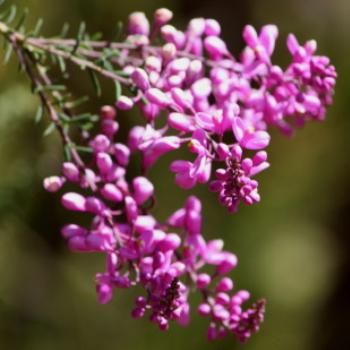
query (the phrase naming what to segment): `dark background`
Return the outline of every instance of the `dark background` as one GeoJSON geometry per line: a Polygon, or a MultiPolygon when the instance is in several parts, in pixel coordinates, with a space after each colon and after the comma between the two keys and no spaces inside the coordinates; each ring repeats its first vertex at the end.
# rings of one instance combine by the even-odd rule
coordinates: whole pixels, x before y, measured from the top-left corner
{"type": "MultiPolygon", "coordinates": [[[[290,141],[274,131],[270,152],[271,168],[260,176],[262,203],[252,207],[242,207],[238,215],[231,216],[217,204],[216,198],[204,186],[196,192],[204,199],[205,229],[206,237],[224,237],[227,248],[239,254],[240,264],[233,274],[238,286],[252,291],[254,297],[265,296],[268,300],[266,320],[261,331],[246,345],[237,344],[230,338],[211,344],[205,338],[206,323],[194,315],[191,326],[185,330],[175,325],[165,334],[145,320],[133,321],[129,315],[134,292],[118,291],[111,305],[101,306],[96,302],[93,278],[95,272],[103,270],[103,259],[98,256],[73,254],[68,251],[59,235],[59,227],[66,222],[66,213],[59,208],[58,196],[45,193],[41,185],[42,177],[57,173],[61,159],[60,143],[57,137],[41,138],[46,123],[34,124],[34,115],[38,100],[29,91],[27,82],[17,71],[15,61],[7,66],[0,65],[0,343],[0,349],[40,350],[45,349],[101,349],[144,350],[172,349],[327,350],[350,349],[350,300],[349,217],[350,213],[349,180],[349,111],[350,101],[349,25],[350,5],[349,0],[214,0],[175,0],[171,1],[139,0],[25,0],[13,2],[30,8],[30,23],[40,16],[45,18],[44,34],[50,36],[59,32],[63,22],[68,21],[76,31],[81,20],[87,21],[90,32],[101,30],[109,38],[118,20],[125,20],[128,13],[138,10],[151,14],[157,7],[166,6],[175,12],[175,25],[184,26],[189,19],[196,16],[213,17],[222,23],[224,37],[236,55],[242,47],[241,31],[244,24],[250,23],[257,27],[267,23],[276,23],[280,30],[280,40],[274,62],[287,63],[285,39],[288,32],[294,32],[302,40],[313,38],[318,41],[320,53],[330,56],[339,73],[335,102],[325,122],[310,124],[290,141]]],[[[181,204],[186,195],[173,185],[173,177],[167,170],[167,162],[161,162],[151,175],[157,186],[161,208],[155,209],[163,217],[181,204]]],[[[78,95],[84,92],[87,84],[80,74],[72,75],[71,88],[78,95]]],[[[113,92],[106,91],[105,97],[90,107],[96,112],[102,103],[113,103],[113,92]]]]}

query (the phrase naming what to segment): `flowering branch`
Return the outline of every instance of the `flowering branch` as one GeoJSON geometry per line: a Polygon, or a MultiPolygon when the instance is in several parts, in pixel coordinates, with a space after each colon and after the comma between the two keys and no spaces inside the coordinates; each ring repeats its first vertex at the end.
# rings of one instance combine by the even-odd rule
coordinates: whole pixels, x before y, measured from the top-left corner
{"type": "Polygon", "coordinates": [[[200,18],[192,19],[184,32],[168,24],[172,17],[171,10],[159,9],[155,13],[152,25],[141,11],[132,13],[129,18],[125,39],[121,42],[95,41],[85,31],[85,26],[81,25],[77,38],[41,38],[37,32],[25,34],[24,30],[11,29],[9,24],[13,19],[0,22],[0,31],[14,51],[49,117],[53,126],[58,130],[67,151],[61,174],[44,179],[44,188],[50,192],[59,191],[67,181],[75,184],[78,190],[61,195],[61,204],[68,210],[84,213],[92,218],[88,228],[75,224],[64,225],[61,232],[71,251],[106,254],[106,271],[96,275],[96,287],[99,301],[104,304],[111,300],[115,289],[140,285],[144,292],[136,300],[131,316],[138,319],[149,313],[151,321],[165,331],[173,320],[184,326],[190,321],[189,290],[197,290],[203,299],[197,309],[200,315],[209,319],[208,338],[214,340],[232,332],[239,341],[245,341],[258,330],[263,319],[266,302],[263,298],[244,310],[243,305],[251,297],[248,291],[236,290],[233,281],[228,275],[237,265],[237,256],[223,249],[223,240],[206,241],[202,234],[202,212],[200,199],[190,196],[183,207],[173,213],[164,224],[151,215],[156,193],[146,175],[161,156],[187,145],[194,160],[176,160],[169,165],[178,186],[185,189],[209,182],[209,188],[218,194],[219,202],[234,214],[242,202],[249,205],[259,202],[258,183],[255,176],[269,167],[266,149],[270,142],[270,128],[275,127],[290,136],[294,127],[301,127],[309,120],[323,120],[327,108],[332,102],[336,73],[328,58],[315,55],[316,43],[312,40],[301,46],[293,34],[287,38],[287,47],[292,56],[291,63],[284,69],[272,63],[271,59],[279,31],[275,25],[264,26],[259,33],[250,25],[244,28],[243,37],[247,45],[238,60],[232,56],[220,35],[221,29],[217,20],[200,18]],[[52,64],[49,59],[58,65],[64,74],[69,63],[89,72],[97,93],[101,93],[99,76],[115,82],[116,94],[115,106],[103,106],[99,116],[73,114],[76,103],[67,97],[65,85],[53,85],[48,72],[52,64]],[[126,145],[116,140],[119,126],[117,113],[122,110],[130,110],[139,107],[146,123],[131,127],[126,145]],[[143,173],[133,178],[127,177],[129,158],[133,153],[141,153],[143,173]],[[78,146],[71,140],[71,125],[78,126],[84,144],[78,146]],[[80,152],[89,152],[85,162],[82,158],[80,152]]]}

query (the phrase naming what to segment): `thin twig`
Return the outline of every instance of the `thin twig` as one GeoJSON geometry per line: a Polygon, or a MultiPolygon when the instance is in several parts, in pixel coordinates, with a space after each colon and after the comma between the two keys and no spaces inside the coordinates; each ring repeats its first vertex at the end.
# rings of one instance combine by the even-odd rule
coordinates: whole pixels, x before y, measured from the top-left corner
{"type": "Polygon", "coordinates": [[[0,32],[7,36],[11,36],[12,43],[17,43],[17,45],[29,48],[31,47],[42,50],[58,57],[60,57],[77,65],[84,69],[88,68],[105,77],[119,82],[125,85],[129,85],[132,83],[129,79],[122,77],[115,73],[107,70],[99,66],[94,63],[83,58],[78,57],[71,53],[66,51],[62,50],[50,45],[44,44],[39,40],[32,38],[27,38],[22,34],[16,31],[11,31],[9,27],[4,23],[0,21],[0,32]]]}
{"type": "MultiPolygon", "coordinates": [[[[119,43],[104,41],[81,41],[81,45],[87,48],[97,49],[110,48],[112,49],[139,50],[150,53],[158,53],[161,51],[161,47],[155,46],[146,45],[140,46],[135,44],[129,43],[119,43]]],[[[43,38],[29,38],[26,40],[34,46],[39,45],[68,46],[74,47],[78,41],[74,39],[59,39],[55,38],[51,39],[43,38]]],[[[231,70],[235,69],[228,67],[224,62],[216,61],[207,58],[203,56],[197,56],[190,53],[186,51],[178,50],[176,54],[179,57],[186,57],[193,60],[198,60],[200,61],[209,67],[220,67],[225,68],[231,70]]],[[[84,54],[91,54],[91,50],[87,49],[80,51],[84,54]]]]}
{"type": "MultiPolygon", "coordinates": [[[[56,111],[49,98],[44,91],[40,88],[42,85],[38,78],[36,76],[34,72],[28,59],[25,54],[18,45],[16,41],[12,39],[12,35],[10,35],[9,38],[11,44],[12,44],[21,65],[26,72],[34,88],[38,90],[38,94],[42,104],[47,109],[50,119],[55,126],[58,131],[65,146],[68,146],[72,156],[76,164],[81,168],[85,168],[85,165],[78,153],[74,147],[72,147],[74,144],[67,133],[65,131],[58,115],[56,111]]],[[[42,67],[36,67],[39,75],[41,70],[42,72],[42,67]]]]}

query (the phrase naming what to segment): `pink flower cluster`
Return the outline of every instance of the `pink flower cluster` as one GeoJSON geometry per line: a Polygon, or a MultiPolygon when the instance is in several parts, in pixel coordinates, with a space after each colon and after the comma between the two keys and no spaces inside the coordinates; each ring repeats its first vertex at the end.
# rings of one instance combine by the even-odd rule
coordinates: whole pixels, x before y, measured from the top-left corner
{"type": "MultiPolygon", "coordinates": [[[[323,120],[327,108],[331,104],[337,73],[327,57],[315,55],[316,41],[309,41],[302,47],[293,34],[288,37],[287,46],[292,56],[292,63],[284,70],[270,61],[279,32],[275,25],[264,25],[259,34],[249,25],[244,28],[243,37],[247,45],[238,59],[233,57],[220,35],[220,25],[213,19],[198,18],[191,20],[185,33],[166,23],[171,19],[171,13],[163,8],[156,12],[152,30],[147,18],[141,13],[133,13],[129,19],[129,42],[137,42],[144,58],[141,66],[128,65],[124,68],[139,92],[135,97],[121,96],[117,102],[117,108],[126,110],[138,105],[147,123],[144,127],[136,126],[131,133],[132,150],[142,151],[144,169],[150,168],[159,157],[186,144],[195,156],[194,160],[179,160],[172,163],[170,169],[175,175],[175,181],[181,188],[188,189],[198,184],[210,182],[214,164],[222,162],[229,175],[224,175],[221,169],[215,174],[222,186],[216,180],[211,187],[218,192],[220,201],[232,212],[236,211],[239,203],[253,204],[259,201],[258,183],[251,178],[269,166],[266,153],[261,151],[269,145],[270,140],[269,127],[276,127],[287,135],[292,135],[293,127],[302,127],[307,120],[323,120]],[[165,43],[160,47],[150,46],[157,32],[165,43]],[[163,127],[159,129],[155,126],[161,122],[163,127]]],[[[130,55],[131,51],[125,50],[124,55],[130,55]]]]}
{"type": "Polygon", "coordinates": [[[189,189],[200,183],[208,183],[211,190],[218,193],[220,203],[235,213],[241,201],[249,205],[259,202],[258,183],[253,177],[270,166],[265,149],[270,141],[269,127],[273,126],[290,136],[293,126],[299,127],[309,120],[323,120],[327,106],[331,104],[336,75],[335,70],[326,57],[314,55],[316,46],[313,40],[301,46],[293,35],[288,36],[287,46],[292,56],[292,63],[284,70],[270,62],[279,30],[273,25],[264,26],[259,34],[250,26],[244,27],[243,36],[247,44],[239,59],[234,58],[220,36],[220,25],[213,19],[198,18],[191,20],[185,33],[168,24],[173,14],[169,10],[161,9],[156,11],[152,26],[143,13],[137,12],[130,15],[126,42],[135,46],[123,50],[125,73],[129,75],[133,93],[121,95],[116,102],[116,109],[110,106],[102,107],[99,133],[91,137],[89,144],[93,151],[90,166],[79,166],[71,161],[62,165],[62,175],[45,179],[44,186],[48,191],[57,192],[67,180],[80,190],[63,194],[61,202],[66,209],[87,214],[92,217],[90,227],[86,228],[74,223],[62,227],[62,234],[71,250],[78,252],[98,252],[106,255],[106,271],[96,275],[97,292],[100,303],[109,303],[116,288],[129,288],[136,285],[142,286],[144,293],[137,298],[131,315],[136,319],[146,315],[163,330],[167,330],[172,319],[185,326],[189,320],[190,307],[188,297],[191,288],[197,290],[203,298],[197,310],[200,315],[209,319],[208,338],[212,340],[232,332],[242,342],[258,330],[264,314],[265,300],[260,300],[247,309],[241,307],[251,297],[247,291],[235,290],[233,281],[228,275],[237,265],[236,255],[223,250],[223,240],[206,241],[202,234],[201,202],[193,196],[163,224],[150,213],[155,197],[154,187],[145,174],[162,155],[186,145],[194,159],[173,161],[170,166],[177,184],[184,189],[189,189]],[[117,110],[129,110],[137,106],[145,118],[145,124],[132,127],[126,144],[114,142],[119,126],[117,119],[117,110]],[[127,173],[130,154],[138,152],[142,155],[142,174],[132,179],[127,173]],[[163,46],[153,46],[154,40],[159,37],[164,41],[163,46]]]}
{"type": "Polygon", "coordinates": [[[189,292],[194,287],[198,290],[203,300],[198,309],[198,314],[210,318],[210,325],[208,329],[208,338],[212,340],[231,332],[244,342],[252,333],[257,331],[263,318],[264,300],[246,310],[242,310],[242,304],[249,299],[249,293],[243,290],[232,293],[234,287],[233,280],[226,275],[237,266],[237,257],[233,254],[223,250],[223,240],[206,241],[202,234],[201,202],[195,197],[189,197],[184,207],[173,213],[165,223],[160,223],[148,212],[155,192],[153,185],[145,176],[138,176],[127,182],[126,176],[130,153],[129,147],[115,142],[110,129],[104,126],[114,124],[113,131],[118,129],[113,108],[106,106],[101,111],[101,132],[89,142],[94,152],[91,166],[80,169],[72,162],[62,163],[62,176],[53,176],[44,180],[44,187],[51,192],[56,192],[67,182],[75,184],[81,191],[64,193],[61,198],[62,207],[74,212],[86,213],[92,217],[90,228],[75,224],[64,225],[61,232],[69,247],[73,252],[92,253],[102,253],[106,255],[106,271],[96,275],[96,288],[99,302],[103,304],[111,301],[115,288],[128,288],[138,285],[143,287],[144,293],[137,298],[132,313],[133,318],[141,318],[147,313],[151,321],[158,325],[160,329],[165,330],[169,328],[169,321],[174,320],[183,325],[187,325],[190,317],[189,292]]]}

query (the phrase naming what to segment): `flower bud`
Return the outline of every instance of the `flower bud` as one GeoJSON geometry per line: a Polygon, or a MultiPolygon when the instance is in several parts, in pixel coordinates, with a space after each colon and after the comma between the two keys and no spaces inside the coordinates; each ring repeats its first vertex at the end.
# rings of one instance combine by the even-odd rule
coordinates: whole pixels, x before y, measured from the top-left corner
{"type": "Polygon", "coordinates": [[[132,152],[138,150],[139,145],[142,139],[143,135],[145,131],[145,128],[141,126],[135,126],[130,130],[128,138],[128,146],[132,152]]]}
{"type": "Polygon", "coordinates": [[[218,169],[216,169],[215,174],[217,179],[224,181],[228,180],[229,179],[231,175],[230,175],[229,171],[225,170],[227,169],[220,168],[218,169]]]}
{"type": "Polygon", "coordinates": [[[241,302],[245,302],[248,301],[250,297],[250,293],[248,291],[244,290],[241,290],[235,294],[243,301],[241,302]]]}
{"type": "Polygon", "coordinates": [[[75,224],[69,224],[64,226],[63,226],[61,230],[61,235],[66,239],[68,239],[75,236],[82,236],[86,235],[87,231],[87,230],[80,226],[75,224]]]}
{"type": "Polygon", "coordinates": [[[138,210],[137,205],[135,201],[132,197],[128,196],[126,197],[125,198],[125,203],[126,215],[128,219],[129,222],[133,222],[137,217],[138,213],[138,210]]]}
{"type": "Polygon", "coordinates": [[[127,96],[120,96],[117,102],[116,103],[116,107],[121,110],[130,110],[134,105],[134,103],[132,99],[127,96]]]}
{"type": "Polygon", "coordinates": [[[188,27],[188,34],[197,37],[198,35],[198,37],[203,35],[205,28],[205,19],[203,18],[195,18],[191,20],[190,21],[188,27]]]}
{"type": "Polygon", "coordinates": [[[90,146],[92,147],[95,152],[102,152],[107,151],[110,145],[110,141],[105,135],[101,134],[99,134],[90,142],[90,146]]]}
{"type": "Polygon", "coordinates": [[[209,341],[213,341],[217,339],[218,337],[218,331],[215,324],[213,323],[212,322],[208,328],[207,335],[207,337],[209,341]]]}
{"type": "Polygon", "coordinates": [[[138,204],[140,205],[147,201],[153,194],[154,190],[154,186],[153,185],[147,178],[143,177],[138,177],[133,180],[132,186],[133,184],[133,190],[134,194],[133,196],[137,203],[138,204]]]}
{"type": "Polygon", "coordinates": [[[219,36],[221,32],[221,28],[219,23],[214,19],[206,19],[205,24],[205,34],[208,36],[219,36]]]}
{"type": "Polygon", "coordinates": [[[61,199],[61,202],[64,207],[69,210],[82,212],[86,211],[85,207],[86,201],[85,197],[77,193],[71,192],[64,194],[61,199]]]}
{"type": "Polygon", "coordinates": [[[97,180],[97,177],[95,173],[92,169],[86,168],[83,176],[81,180],[81,185],[83,188],[87,188],[89,187],[94,188],[96,184],[97,180]]]}
{"type": "Polygon", "coordinates": [[[157,105],[161,108],[165,108],[166,107],[170,104],[170,100],[168,96],[163,92],[160,90],[156,88],[152,88],[146,91],[145,97],[149,100],[148,101],[157,105]]]}
{"type": "Polygon", "coordinates": [[[145,313],[145,308],[144,308],[137,307],[133,309],[131,313],[132,318],[137,319],[139,319],[143,317],[145,313]]]}
{"type": "Polygon", "coordinates": [[[298,52],[300,46],[298,41],[294,34],[289,34],[287,38],[287,45],[288,49],[293,56],[298,52]]]}
{"type": "Polygon", "coordinates": [[[211,81],[207,78],[203,78],[198,80],[192,85],[191,90],[194,96],[199,99],[207,98],[210,94],[212,90],[212,88],[211,81]]]}
{"type": "Polygon", "coordinates": [[[111,138],[117,133],[119,129],[119,125],[116,121],[108,119],[104,119],[101,123],[101,129],[102,133],[106,135],[110,138],[111,138]]]}
{"type": "Polygon", "coordinates": [[[198,289],[204,289],[208,287],[211,282],[211,278],[208,274],[204,273],[202,273],[198,275],[196,279],[196,285],[198,289]]]}
{"type": "Polygon", "coordinates": [[[107,184],[105,184],[101,190],[101,193],[104,198],[115,202],[121,202],[123,199],[123,195],[116,185],[109,183],[107,184]]]}
{"type": "Polygon", "coordinates": [[[221,292],[220,292],[216,295],[215,299],[215,303],[217,304],[224,305],[228,305],[230,302],[230,297],[227,293],[221,292]]]}
{"type": "Polygon", "coordinates": [[[174,227],[183,227],[184,225],[186,214],[185,208],[184,210],[183,208],[178,210],[169,217],[167,221],[168,224],[174,227]]]}
{"type": "Polygon", "coordinates": [[[237,259],[236,255],[226,252],[228,253],[224,253],[224,258],[221,263],[217,266],[217,272],[220,274],[225,274],[229,272],[234,268],[237,266],[238,259],[237,259]]]}
{"type": "Polygon", "coordinates": [[[243,38],[249,47],[254,49],[259,43],[259,39],[256,31],[254,27],[250,25],[246,25],[244,28],[243,33],[243,38]]]}
{"type": "Polygon", "coordinates": [[[171,276],[172,274],[173,278],[177,278],[184,274],[185,273],[187,269],[185,264],[179,261],[177,261],[172,264],[169,270],[170,272],[171,270],[171,276]]]}
{"type": "Polygon", "coordinates": [[[186,209],[186,210],[190,210],[195,211],[199,213],[200,213],[202,209],[202,205],[200,200],[195,196],[190,196],[187,200],[185,205],[186,209]]]}
{"type": "Polygon", "coordinates": [[[260,151],[256,153],[253,158],[253,162],[254,166],[258,165],[266,161],[268,157],[267,156],[267,152],[265,151],[260,151]]]}
{"type": "Polygon", "coordinates": [[[143,35],[148,36],[150,31],[150,25],[148,20],[143,12],[134,12],[129,15],[128,24],[128,33],[134,35],[134,34],[139,35],[143,35]]]}
{"type": "Polygon", "coordinates": [[[192,118],[184,114],[180,113],[175,113],[175,112],[169,114],[168,121],[169,126],[173,128],[182,132],[190,132],[195,130],[195,125],[193,120],[192,118]]]}
{"type": "Polygon", "coordinates": [[[198,234],[201,232],[202,219],[200,211],[193,210],[189,210],[186,217],[186,228],[191,235],[198,234]]]}
{"type": "Polygon", "coordinates": [[[106,304],[112,299],[113,295],[113,288],[110,284],[104,283],[96,286],[96,290],[98,298],[99,303],[104,304],[106,304]]]}
{"type": "Polygon", "coordinates": [[[148,215],[139,215],[135,221],[134,223],[134,227],[135,231],[141,234],[148,233],[152,232],[156,224],[156,222],[154,218],[152,216],[148,215]]]}
{"type": "Polygon", "coordinates": [[[154,14],[155,25],[160,26],[162,26],[171,20],[173,16],[173,12],[168,9],[164,8],[159,8],[161,9],[157,9],[154,14]]]}
{"type": "Polygon", "coordinates": [[[75,182],[79,181],[80,175],[79,169],[78,168],[74,163],[70,162],[65,162],[64,164],[63,162],[62,169],[63,175],[70,181],[75,182]]]}
{"type": "Polygon", "coordinates": [[[160,58],[155,56],[148,56],[145,61],[145,66],[148,71],[154,71],[159,73],[161,71],[162,67],[162,62],[160,58]]]}
{"type": "Polygon", "coordinates": [[[170,25],[166,25],[161,28],[161,34],[163,38],[166,42],[170,42],[174,44],[179,49],[183,48],[184,45],[186,41],[186,37],[184,33],[178,30],[174,27],[170,25]]]}
{"type": "Polygon", "coordinates": [[[210,305],[206,303],[203,303],[198,306],[198,311],[199,315],[204,316],[208,316],[211,312],[211,307],[210,305]]]}
{"type": "Polygon", "coordinates": [[[46,191],[51,192],[56,192],[61,189],[64,183],[64,178],[57,176],[50,176],[52,177],[45,178],[43,182],[43,185],[46,191]]]}
{"type": "Polygon", "coordinates": [[[204,41],[204,46],[209,55],[214,59],[220,58],[228,53],[227,47],[224,41],[221,39],[215,36],[208,36],[204,41]]]}
{"type": "Polygon", "coordinates": [[[153,258],[148,256],[143,258],[142,258],[139,265],[140,269],[143,273],[147,273],[148,274],[152,272],[153,270],[153,264],[154,266],[153,258]]]}
{"type": "Polygon", "coordinates": [[[143,91],[147,90],[150,86],[149,79],[147,73],[141,68],[136,68],[131,75],[131,78],[134,83],[139,89],[143,91]]]}
{"type": "Polygon", "coordinates": [[[158,243],[157,248],[158,249],[161,251],[166,252],[171,250],[172,251],[176,250],[180,245],[181,243],[181,239],[177,234],[173,233],[168,233],[163,240],[158,243]]]}
{"type": "Polygon", "coordinates": [[[228,158],[230,154],[230,150],[228,145],[224,143],[219,143],[216,149],[216,151],[220,159],[221,160],[223,161],[228,158]]]}
{"type": "Polygon", "coordinates": [[[152,103],[149,103],[145,104],[141,104],[141,110],[147,121],[154,121],[159,114],[160,112],[160,108],[156,105],[152,103]]]}
{"type": "Polygon", "coordinates": [[[169,76],[166,80],[166,84],[167,88],[180,87],[185,78],[186,77],[182,74],[177,74],[169,76]]]}
{"type": "Polygon", "coordinates": [[[90,212],[97,215],[101,214],[105,207],[103,202],[99,199],[95,197],[88,197],[86,200],[85,205],[85,209],[90,212]]]}
{"type": "Polygon", "coordinates": [[[82,236],[74,236],[69,239],[68,244],[69,249],[74,252],[85,252],[89,251],[89,249],[86,243],[86,238],[82,236]]]}
{"type": "Polygon", "coordinates": [[[267,25],[262,27],[260,35],[260,41],[261,43],[265,49],[268,55],[270,55],[273,53],[275,46],[276,40],[278,36],[278,30],[277,26],[273,25],[267,25]]]}
{"type": "Polygon", "coordinates": [[[159,317],[157,321],[158,325],[160,330],[165,331],[169,329],[169,321],[164,317],[159,317]]]}
{"type": "Polygon", "coordinates": [[[234,285],[232,279],[228,277],[223,277],[216,286],[216,289],[215,287],[216,292],[227,292],[233,289],[234,285]]]}
{"type": "Polygon", "coordinates": [[[230,313],[221,305],[219,304],[215,304],[213,308],[213,316],[214,320],[220,321],[224,321],[228,319],[230,317],[230,313]]]}
{"type": "Polygon", "coordinates": [[[184,57],[180,58],[178,58],[174,60],[169,64],[169,68],[173,73],[177,73],[185,71],[189,68],[190,64],[190,60],[188,58],[184,57]]]}
{"type": "Polygon", "coordinates": [[[174,43],[174,37],[176,36],[177,30],[174,26],[170,25],[166,25],[162,27],[161,32],[162,36],[165,41],[174,43]]]}
{"type": "Polygon", "coordinates": [[[165,60],[168,61],[172,59],[176,56],[177,50],[176,46],[172,43],[166,43],[162,48],[162,55],[165,60]]]}
{"type": "Polygon", "coordinates": [[[196,79],[199,77],[203,70],[203,63],[199,60],[192,60],[188,69],[188,74],[191,79],[196,79]]]}
{"type": "Polygon", "coordinates": [[[110,274],[114,274],[115,273],[118,266],[118,255],[114,252],[110,252],[112,253],[108,253],[106,261],[106,269],[110,274]]]}
{"type": "Polygon", "coordinates": [[[191,102],[193,102],[193,98],[191,94],[179,88],[173,88],[171,91],[171,95],[174,101],[177,105],[183,109],[191,109],[192,107],[191,102]]]}
{"type": "Polygon", "coordinates": [[[231,149],[231,154],[234,160],[239,161],[241,160],[243,152],[242,148],[237,144],[234,144],[231,149]]]}
{"type": "Polygon", "coordinates": [[[245,158],[245,160],[244,158],[241,164],[243,170],[244,170],[248,175],[253,165],[253,161],[249,158],[245,158]]]}
{"type": "Polygon", "coordinates": [[[105,174],[111,171],[113,166],[113,162],[111,157],[109,154],[102,152],[101,152],[97,154],[96,159],[96,163],[99,170],[102,174],[105,174]]]}
{"type": "Polygon", "coordinates": [[[110,120],[115,119],[115,118],[117,114],[115,108],[111,106],[107,105],[106,105],[102,107],[100,113],[102,119],[108,119],[110,120]]]}
{"type": "Polygon", "coordinates": [[[195,56],[197,56],[201,57],[203,54],[203,42],[201,37],[194,37],[190,44],[188,51],[195,56]]]}
{"type": "Polygon", "coordinates": [[[104,252],[113,249],[115,245],[114,243],[115,243],[114,239],[111,239],[111,236],[106,235],[98,233],[91,233],[87,236],[86,241],[86,243],[89,248],[91,251],[100,252],[104,252]]]}
{"type": "Polygon", "coordinates": [[[155,269],[161,268],[162,266],[166,261],[165,255],[161,252],[157,250],[154,256],[153,267],[155,269]]]}
{"type": "Polygon", "coordinates": [[[121,166],[125,166],[128,164],[130,155],[130,149],[125,145],[121,143],[118,143],[114,145],[113,149],[114,151],[114,155],[118,162],[121,166]]]}

